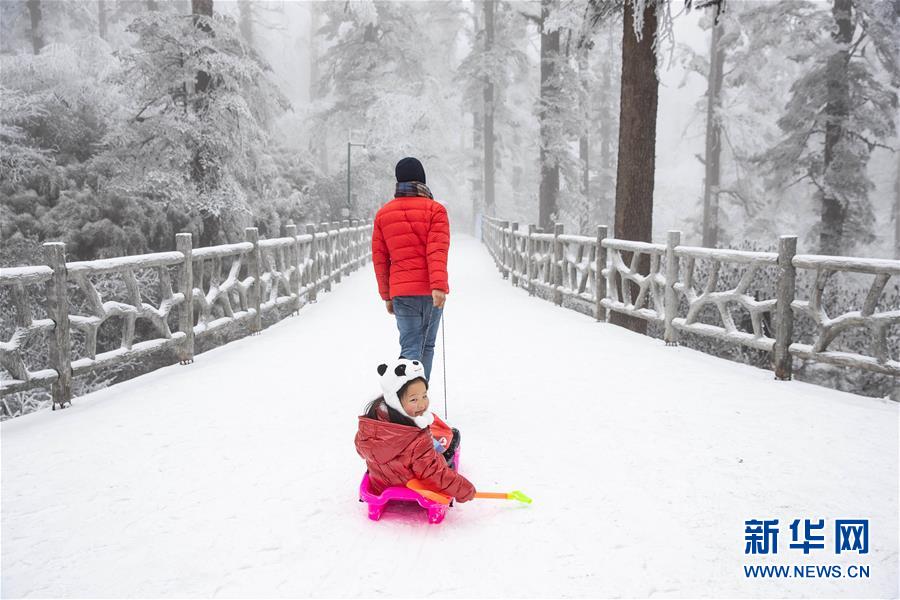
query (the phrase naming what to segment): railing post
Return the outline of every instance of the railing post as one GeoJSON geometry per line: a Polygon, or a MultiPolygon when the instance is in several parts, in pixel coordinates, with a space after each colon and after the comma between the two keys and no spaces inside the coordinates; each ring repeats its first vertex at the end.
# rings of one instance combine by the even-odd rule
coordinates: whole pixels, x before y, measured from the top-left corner
{"type": "Polygon", "coordinates": [[[677,313],[678,302],[674,286],[678,277],[679,269],[678,259],[675,253],[675,248],[680,244],[681,232],[677,230],[670,230],[667,234],[665,286],[664,291],[664,338],[666,346],[678,346],[678,340],[677,333],[673,326],[673,320],[677,313]]]}
{"type": "Polygon", "coordinates": [[[498,271],[502,274],[503,267],[502,258],[503,227],[504,225],[502,221],[492,222],[492,231],[491,235],[492,237],[493,255],[498,271]]]}
{"type": "Polygon", "coordinates": [[[343,272],[348,275],[351,271],[351,255],[350,257],[351,242],[350,219],[346,220],[343,220],[342,225],[344,230],[341,256],[343,272]]]}
{"type": "Polygon", "coordinates": [[[511,223],[508,221],[501,221],[500,240],[500,270],[504,279],[509,278],[509,270],[507,262],[508,249],[507,248],[507,233],[511,223]]]}
{"type": "Polygon", "coordinates": [[[366,225],[367,231],[364,235],[365,244],[364,249],[364,255],[365,257],[364,264],[368,264],[372,261],[371,244],[371,240],[372,232],[374,228],[374,219],[366,221],[366,225]]]}
{"type": "Polygon", "coordinates": [[[254,227],[245,228],[245,241],[250,242],[253,246],[252,250],[247,256],[248,273],[253,279],[253,285],[249,292],[250,303],[255,312],[254,316],[251,323],[251,333],[258,334],[261,330],[261,301],[262,289],[259,242],[258,228],[254,227]]]}
{"type": "Polygon", "coordinates": [[[54,323],[53,335],[49,338],[49,365],[58,373],[57,380],[51,385],[52,403],[53,411],[71,404],[71,389],[72,377],[70,353],[70,333],[67,290],[67,276],[65,244],[60,242],[43,243],[45,262],[53,270],[53,274],[46,284],[46,292],[48,303],[48,316],[54,323]]]}
{"type": "Polygon", "coordinates": [[[512,222],[510,226],[511,227],[510,236],[510,271],[509,269],[511,283],[515,288],[518,284],[518,278],[516,275],[518,268],[518,247],[517,234],[519,226],[519,222],[512,222]]]}
{"type": "Polygon", "coordinates": [[[286,226],[286,235],[293,240],[289,248],[290,259],[293,263],[293,274],[290,280],[290,293],[295,296],[294,313],[298,312],[301,304],[300,299],[300,275],[301,271],[300,258],[300,251],[299,244],[297,240],[297,228],[295,224],[291,223],[286,226]]]}
{"type": "Polygon", "coordinates": [[[554,226],[554,236],[551,271],[552,275],[553,295],[554,304],[561,305],[563,296],[561,289],[562,283],[562,242],[559,241],[559,236],[564,233],[564,225],[557,222],[554,226]]]}
{"type": "Polygon", "coordinates": [[[317,295],[319,275],[319,265],[316,235],[316,225],[308,222],[306,229],[307,234],[311,235],[312,239],[310,243],[310,255],[311,263],[309,266],[309,271],[308,276],[311,282],[311,286],[307,296],[309,303],[317,302],[317,295]]]}
{"type": "Polygon", "coordinates": [[[495,262],[495,265],[502,274],[501,259],[501,248],[500,244],[499,221],[495,223],[496,222],[491,221],[491,230],[490,237],[491,241],[492,255],[495,262]]]}
{"type": "Polygon", "coordinates": [[[333,237],[330,232],[331,230],[331,224],[328,222],[323,222],[321,225],[322,230],[325,234],[324,242],[323,259],[320,272],[325,278],[323,287],[324,291],[330,292],[332,279],[332,253],[333,237]]]}
{"type": "Polygon", "coordinates": [[[606,225],[597,226],[596,242],[595,265],[595,317],[597,321],[606,321],[606,309],[602,304],[602,300],[606,295],[606,280],[602,270],[606,268],[607,258],[607,253],[606,248],[602,246],[602,241],[607,235],[608,229],[606,225]]]}
{"type": "Polygon", "coordinates": [[[527,260],[526,264],[527,284],[529,295],[534,295],[534,287],[533,280],[535,276],[534,271],[534,262],[533,258],[534,252],[534,236],[536,228],[535,224],[528,224],[528,237],[526,241],[526,248],[527,260]]]}
{"type": "Polygon", "coordinates": [[[356,254],[357,268],[361,268],[365,263],[365,255],[366,237],[364,231],[365,221],[360,219],[356,220],[354,225],[357,229],[355,233],[357,243],[356,254]]]}
{"type": "Polygon", "coordinates": [[[351,270],[355,270],[359,265],[361,254],[361,235],[358,229],[359,220],[355,219],[351,219],[350,223],[351,229],[351,233],[350,237],[351,243],[351,250],[350,257],[352,266],[351,270]]]}
{"type": "MultiPolygon", "coordinates": [[[[607,248],[608,264],[607,268],[606,285],[607,286],[606,295],[612,302],[619,302],[619,292],[615,281],[616,273],[616,269],[614,265],[617,250],[612,247],[612,255],[609,254],[610,250],[611,249],[607,248]]],[[[614,230],[610,239],[615,241],[615,232],[614,230]]]]}
{"type": "Polygon", "coordinates": [[[781,236],[779,240],[777,264],[778,268],[774,325],[775,329],[774,359],[775,378],[779,380],[790,380],[792,376],[792,360],[789,348],[792,342],[793,326],[793,311],[791,305],[794,299],[796,271],[792,261],[796,253],[797,236],[781,236]]]}
{"type": "Polygon", "coordinates": [[[342,258],[343,236],[341,230],[341,225],[340,221],[335,221],[331,223],[332,229],[336,230],[333,243],[330,249],[332,257],[332,271],[334,274],[334,283],[340,283],[342,279],[342,258]]]}
{"type": "Polygon", "coordinates": [[[370,262],[371,242],[371,230],[369,227],[373,224],[372,221],[364,220],[361,223],[362,229],[360,233],[361,239],[362,266],[364,266],[370,262]]]}
{"type": "Polygon", "coordinates": [[[185,365],[194,362],[194,342],[193,293],[192,233],[176,233],[176,250],[183,254],[184,260],[181,273],[180,290],[184,298],[179,311],[179,330],[185,334],[185,338],[179,348],[179,363],[185,365]]]}

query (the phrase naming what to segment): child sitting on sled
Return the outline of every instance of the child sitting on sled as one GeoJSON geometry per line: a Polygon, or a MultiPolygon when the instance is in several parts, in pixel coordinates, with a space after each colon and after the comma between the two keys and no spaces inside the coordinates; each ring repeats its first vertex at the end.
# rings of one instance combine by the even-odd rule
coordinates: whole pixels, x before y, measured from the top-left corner
{"type": "Polygon", "coordinates": [[[372,493],[379,494],[388,487],[397,486],[404,487],[411,479],[418,479],[429,489],[455,498],[459,502],[465,502],[474,498],[475,488],[469,481],[452,468],[452,459],[459,442],[459,432],[449,427],[429,410],[428,387],[421,361],[400,359],[391,367],[384,363],[378,367],[383,395],[370,403],[359,420],[355,443],[358,454],[366,461],[372,493]]]}

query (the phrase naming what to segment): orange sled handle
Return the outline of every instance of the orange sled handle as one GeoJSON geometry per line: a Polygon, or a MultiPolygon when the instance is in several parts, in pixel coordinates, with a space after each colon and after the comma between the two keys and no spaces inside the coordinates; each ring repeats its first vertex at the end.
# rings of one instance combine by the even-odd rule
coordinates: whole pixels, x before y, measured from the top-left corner
{"type": "MultiPolygon", "coordinates": [[[[427,489],[421,481],[416,479],[412,479],[406,483],[407,487],[415,491],[426,498],[442,504],[449,504],[451,500],[449,496],[427,489]]],[[[488,499],[504,499],[517,500],[524,503],[530,504],[533,500],[520,491],[517,490],[509,493],[501,492],[476,492],[475,498],[488,499]]]]}
{"type": "Polygon", "coordinates": [[[475,498],[503,499],[508,499],[508,494],[500,492],[476,492],[475,498]]]}
{"type": "Polygon", "coordinates": [[[449,496],[427,489],[421,481],[417,479],[412,479],[407,482],[406,486],[426,498],[441,504],[449,505],[451,499],[449,496]]]}

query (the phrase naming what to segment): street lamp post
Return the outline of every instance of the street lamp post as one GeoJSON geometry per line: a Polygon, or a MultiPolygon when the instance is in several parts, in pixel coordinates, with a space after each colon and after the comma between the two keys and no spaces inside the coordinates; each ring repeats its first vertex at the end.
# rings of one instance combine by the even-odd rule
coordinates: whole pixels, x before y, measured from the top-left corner
{"type": "Polygon", "coordinates": [[[351,149],[353,146],[366,148],[366,144],[354,143],[351,140],[352,130],[348,130],[347,155],[348,164],[347,169],[347,198],[344,217],[349,219],[351,211],[351,149]]]}

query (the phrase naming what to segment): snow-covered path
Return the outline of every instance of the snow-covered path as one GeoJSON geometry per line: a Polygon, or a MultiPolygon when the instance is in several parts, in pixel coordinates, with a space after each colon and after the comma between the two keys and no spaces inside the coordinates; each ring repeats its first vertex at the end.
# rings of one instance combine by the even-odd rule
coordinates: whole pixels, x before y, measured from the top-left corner
{"type": "MultiPolygon", "coordinates": [[[[370,264],[312,305],[261,333],[198,356],[193,366],[173,366],[76,400],[69,410],[30,415],[2,424],[2,597],[117,596],[757,596],[896,596],[898,592],[898,405],[796,382],[775,382],[771,373],[649,339],[531,297],[500,278],[485,250],[474,239],[455,238],[450,265],[452,290],[446,312],[449,420],[463,432],[462,470],[481,490],[521,488],[536,500],[532,506],[481,500],[453,508],[442,525],[429,526],[419,508],[389,508],[381,522],[369,522],[355,494],[364,466],[352,447],[357,413],[377,391],[376,364],[397,354],[396,329],[377,296],[370,264]],[[742,564],[869,564],[870,579],[746,579],[742,564]],[[839,518],[870,518],[870,554],[834,556],[832,526],[839,518]],[[780,519],[779,555],[749,559],[744,555],[744,520],[780,519]],[[826,550],[789,550],[791,519],[826,519],[826,550]]],[[[443,412],[440,345],[435,362],[432,403],[443,412]]]]}

